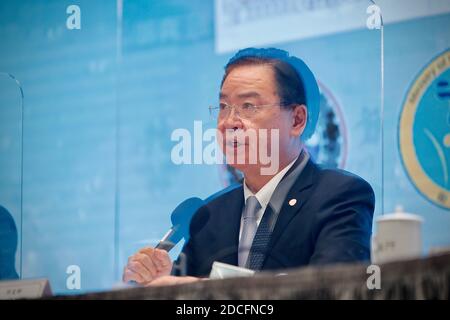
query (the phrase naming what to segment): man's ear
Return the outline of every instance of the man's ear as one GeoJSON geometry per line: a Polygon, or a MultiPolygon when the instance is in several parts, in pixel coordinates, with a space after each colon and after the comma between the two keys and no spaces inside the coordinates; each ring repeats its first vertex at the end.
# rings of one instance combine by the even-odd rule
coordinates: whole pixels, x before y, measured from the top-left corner
{"type": "Polygon", "coordinates": [[[306,106],[303,104],[299,105],[297,105],[293,106],[292,113],[292,123],[291,134],[294,136],[299,137],[303,132],[305,128],[306,127],[308,114],[306,106]]]}

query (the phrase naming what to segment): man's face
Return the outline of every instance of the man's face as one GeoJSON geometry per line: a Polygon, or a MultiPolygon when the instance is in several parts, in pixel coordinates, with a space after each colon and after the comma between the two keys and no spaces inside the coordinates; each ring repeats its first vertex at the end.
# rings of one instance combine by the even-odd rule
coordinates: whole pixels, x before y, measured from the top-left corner
{"type": "Polygon", "coordinates": [[[268,165],[266,160],[261,161],[261,155],[265,153],[271,157],[278,157],[277,164],[285,157],[293,146],[292,140],[299,139],[292,130],[295,120],[293,113],[290,109],[279,107],[280,99],[278,94],[273,69],[268,65],[250,65],[237,67],[230,72],[223,83],[220,95],[220,102],[228,105],[239,106],[250,104],[257,106],[266,105],[273,105],[267,107],[259,108],[251,117],[247,118],[242,115],[237,115],[235,109],[231,110],[229,115],[224,118],[219,117],[217,127],[222,135],[222,149],[227,158],[227,162],[237,169],[244,171],[254,166],[268,165]],[[256,133],[256,140],[251,138],[250,132],[256,133]],[[256,163],[253,159],[251,154],[257,155],[256,163]],[[244,158],[243,164],[237,157],[244,158]],[[244,136],[244,140],[235,137],[244,136]],[[236,136],[230,135],[230,132],[234,132],[236,136]]]}

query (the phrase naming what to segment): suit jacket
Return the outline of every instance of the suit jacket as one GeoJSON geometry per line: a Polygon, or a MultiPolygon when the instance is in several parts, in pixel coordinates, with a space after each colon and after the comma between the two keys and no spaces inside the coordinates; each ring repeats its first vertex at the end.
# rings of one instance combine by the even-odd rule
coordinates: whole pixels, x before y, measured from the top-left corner
{"type": "MultiPolygon", "coordinates": [[[[287,194],[270,238],[262,268],[262,270],[273,270],[298,267],[313,264],[329,264],[370,260],[370,246],[375,197],[371,186],[361,178],[344,170],[324,169],[309,160],[287,194]],[[289,205],[289,199],[297,199],[294,206],[289,205]]],[[[218,261],[234,265],[238,265],[238,249],[241,215],[244,204],[243,185],[238,185],[221,192],[199,209],[192,219],[190,227],[190,237],[182,250],[186,257],[187,274],[194,276],[209,276],[213,261],[218,261]]]]}

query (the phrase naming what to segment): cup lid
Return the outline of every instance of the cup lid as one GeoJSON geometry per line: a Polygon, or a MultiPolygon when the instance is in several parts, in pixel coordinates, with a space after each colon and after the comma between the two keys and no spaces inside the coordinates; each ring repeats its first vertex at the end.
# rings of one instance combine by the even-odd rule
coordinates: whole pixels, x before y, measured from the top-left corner
{"type": "Polygon", "coordinates": [[[416,214],[408,213],[403,211],[403,207],[398,205],[395,209],[395,212],[391,213],[385,214],[376,219],[378,220],[376,221],[400,221],[398,220],[407,221],[412,221],[423,222],[424,220],[422,217],[416,214]]]}

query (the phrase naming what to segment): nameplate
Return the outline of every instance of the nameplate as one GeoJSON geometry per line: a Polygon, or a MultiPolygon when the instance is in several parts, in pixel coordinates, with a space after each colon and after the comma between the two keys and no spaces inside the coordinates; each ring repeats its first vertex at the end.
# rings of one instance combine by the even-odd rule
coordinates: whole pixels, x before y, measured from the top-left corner
{"type": "Polygon", "coordinates": [[[0,284],[0,300],[25,299],[32,299],[46,297],[51,296],[52,294],[49,282],[47,279],[31,279],[29,280],[1,281],[0,284]]]}

